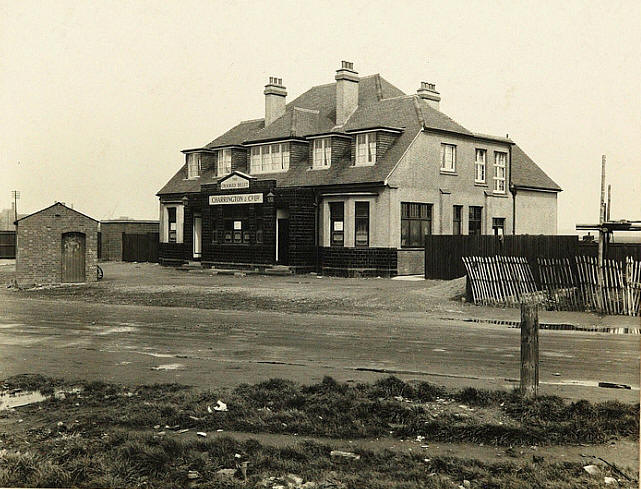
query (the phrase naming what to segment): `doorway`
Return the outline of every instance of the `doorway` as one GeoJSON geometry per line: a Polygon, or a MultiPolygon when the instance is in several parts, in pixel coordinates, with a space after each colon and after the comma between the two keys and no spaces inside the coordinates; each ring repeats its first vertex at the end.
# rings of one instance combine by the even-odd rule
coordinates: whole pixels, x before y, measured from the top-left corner
{"type": "Polygon", "coordinates": [[[280,265],[288,265],[288,252],[289,230],[289,212],[285,209],[277,209],[276,230],[276,263],[280,265]]]}
{"type": "Polygon", "coordinates": [[[193,259],[201,259],[202,251],[202,219],[200,215],[194,215],[193,220],[193,259]]]}
{"type": "Polygon", "coordinates": [[[81,283],[86,281],[85,260],[86,239],[83,233],[71,232],[62,234],[62,264],[61,283],[81,283]]]}

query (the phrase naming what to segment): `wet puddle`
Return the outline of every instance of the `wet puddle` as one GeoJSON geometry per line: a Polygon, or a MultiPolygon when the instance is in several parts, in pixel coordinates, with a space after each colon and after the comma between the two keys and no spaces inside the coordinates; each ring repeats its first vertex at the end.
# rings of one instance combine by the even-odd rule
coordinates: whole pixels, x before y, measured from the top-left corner
{"type": "MultiPolygon", "coordinates": [[[[10,391],[0,391],[0,411],[42,402],[52,397],[51,395],[45,395],[38,391],[32,391],[12,390],[10,391]]],[[[77,388],[69,390],[56,390],[53,395],[54,398],[61,399],[68,393],[79,393],[82,389],[77,388]]]]}
{"type": "MultiPolygon", "coordinates": [[[[547,323],[541,322],[539,325],[540,330],[572,331],[585,332],[590,332],[616,334],[628,334],[641,335],[641,328],[629,327],[586,326],[581,326],[565,323],[547,323]]],[[[489,324],[504,325],[512,329],[520,328],[520,321],[512,320],[500,320],[472,318],[454,318],[442,317],[441,320],[458,321],[489,324]]]]}
{"type": "Polygon", "coordinates": [[[173,364],[167,364],[151,367],[152,370],[162,371],[165,370],[177,370],[185,368],[185,364],[175,363],[173,364]]]}

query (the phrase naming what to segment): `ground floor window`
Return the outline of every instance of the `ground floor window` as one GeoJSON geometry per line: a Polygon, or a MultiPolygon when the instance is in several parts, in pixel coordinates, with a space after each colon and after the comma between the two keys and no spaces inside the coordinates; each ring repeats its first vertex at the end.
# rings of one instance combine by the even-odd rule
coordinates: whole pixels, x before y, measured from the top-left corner
{"type": "Polygon", "coordinates": [[[369,202],[355,202],[355,247],[369,247],[369,202]]]}
{"type": "Polygon", "coordinates": [[[330,216],[330,246],[344,246],[344,202],[329,202],[330,216]]]}
{"type": "Polygon", "coordinates": [[[452,231],[453,235],[458,235],[462,234],[462,212],[463,206],[459,205],[455,205],[453,208],[453,226],[452,231]]]}
{"type": "Polygon", "coordinates": [[[469,210],[469,214],[468,235],[480,235],[482,231],[481,232],[482,216],[482,207],[478,206],[470,206],[469,210]]]}
{"type": "Polygon", "coordinates": [[[492,224],[493,234],[496,236],[501,236],[504,234],[505,226],[505,218],[493,218],[492,220],[492,224]]]}
{"type": "Polygon", "coordinates": [[[176,207],[167,207],[168,223],[168,242],[173,243],[177,243],[177,220],[176,207]]]}
{"type": "Polygon", "coordinates": [[[224,243],[243,244],[249,244],[250,240],[249,225],[248,227],[249,219],[248,207],[243,205],[236,206],[224,206],[223,215],[224,243]]]}
{"type": "Polygon", "coordinates": [[[425,235],[431,234],[432,208],[432,204],[422,203],[409,203],[403,202],[401,205],[401,247],[423,247],[425,243],[425,235]]]}

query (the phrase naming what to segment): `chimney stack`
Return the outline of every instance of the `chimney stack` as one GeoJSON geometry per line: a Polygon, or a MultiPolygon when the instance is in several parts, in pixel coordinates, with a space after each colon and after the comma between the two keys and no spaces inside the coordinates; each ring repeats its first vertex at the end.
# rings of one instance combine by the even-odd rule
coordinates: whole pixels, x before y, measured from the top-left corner
{"type": "Polygon", "coordinates": [[[265,87],[264,93],[265,97],[265,127],[269,126],[274,121],[285,114],[286,99],[287,93],[285,88],[282,84],[282,78],[270,77],[269,82],[265,87]]]}
{"type": "Polygon", "coordinates": [[[336,81],[336,126],[343,126],[347,120],[358,106],[359,80],[358,73],[354,70],[352,62],[342,61],[342,66],[336,73],[335,79],[336,81]]]}
{"type": "Polygon", "coordinates": [[[440,102],[441,98],[439,93],[440,92],[436,91],[435,84],[426,82],[421,82],[421,87],[417,91],[418,96],[422,99],[426,101],[429,105],[437,110],[440,110],[440,102]]]}

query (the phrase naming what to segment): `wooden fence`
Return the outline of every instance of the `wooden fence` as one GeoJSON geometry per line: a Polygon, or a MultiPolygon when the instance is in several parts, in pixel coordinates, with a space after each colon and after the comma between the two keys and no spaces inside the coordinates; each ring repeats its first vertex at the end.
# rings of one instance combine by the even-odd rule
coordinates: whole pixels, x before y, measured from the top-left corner
{"type": "Polygon", "coordinates": [[[596,258],[589,256],[578,256],[573,259],[565,258],[538,258],[537,262],[540,278],[539,285],[534,278],[532,268],[525,258],[496,256],[494,257],[466,257],[462,258],[471,286],[473,299],[476,304],[503,305],[507,306],[514,305],[528,298],[534,297],[546,303],[547,309],[564,310],[596,311],[607,314],[620,314],[634,316],[641,316],[641,262],[629,257],[624,261],[606,259],[600,271],[596,258]]]}
{"type": "Polygon", "coordinates": [[[0,259],[11,259],[16,258],[16,231],[0,231],[0,259]]]}
{"type": "Polygon", "coordinates": [[[536,263],[537,257],[542,256],[557,258],[574,258],[577,254],[579,241],[576,235],[567,236],[563,235],[556,236],[534,235],[506,235],[501,237],[490,235],[428,235],[425,239],[425,279],[451,279],[464,276],[466,271],[462,258],[474,256],[479,257],[491,257],[499,255],[506,256],[525,257],[532,267],[533,275],[538,282],[536,263]]]}
{"type": "Polygon", "coordinates": [[[463,257],[462,260],[467,271],[472,291],[474,303],[488,305],[515,305],[537,294],[537,286],[530,266],[524,257],[513,257],[497,256],[495,257],[463,257]]]}
{"type": "Polygon", "coordinates": [[[159,258],[159,233],[153,233],[135,234],[127,233],[122,233],[122,260],[128,262],[158,262],[159,258]]]}

